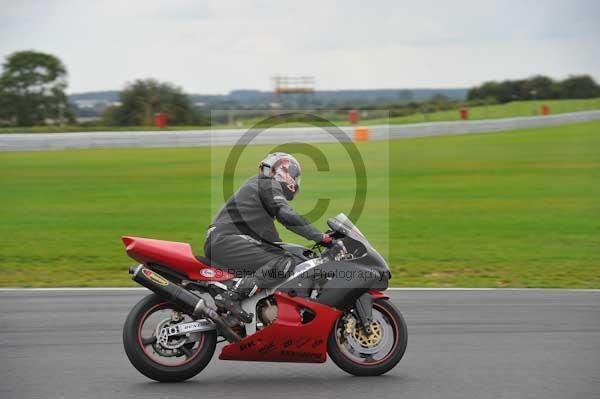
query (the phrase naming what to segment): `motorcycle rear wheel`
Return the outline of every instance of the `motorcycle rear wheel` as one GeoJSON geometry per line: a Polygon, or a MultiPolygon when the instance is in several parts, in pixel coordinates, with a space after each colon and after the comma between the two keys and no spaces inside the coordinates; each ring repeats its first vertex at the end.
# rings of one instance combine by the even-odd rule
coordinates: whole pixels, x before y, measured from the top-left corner
{"type": "Polygon", "coordinates": [[[374,332],[371,336],[365,336],[356,324],[356,319],[352,320],[352,314],[346,313],[337,320],[328,338],[328,354],[337,366],[348,373],[358,376],[375,376],[383,374],[395,367],[402,358],[405,352],[407,344],[407,326],[401,313],[388,299],[377,299],[373,305],[373,319],[372,328],[374,332]]]}
{"type": "Polygon", "coordinates": [[[178,349],[168,350],[157,346],[156,336],[147,332],[153,330],[151,325],[144,331],[146,322],[154,315],[160,311],[164,311],[168,315],[170,310],[177,311],[174,305],[154,294],[150,294],[139,301],[130,312],[126,320],[123,330],[123,343],[126,354],[133,366],[146,377],[161,382],[180,382],[193,377],[199,373],[208,365],[215,351],[217,336],[216,331],[209,331],[203,332],[200,340],[182,346],[178,349]],[[161,356],[161,351],[169,355],[165,357],[161,356]]]}

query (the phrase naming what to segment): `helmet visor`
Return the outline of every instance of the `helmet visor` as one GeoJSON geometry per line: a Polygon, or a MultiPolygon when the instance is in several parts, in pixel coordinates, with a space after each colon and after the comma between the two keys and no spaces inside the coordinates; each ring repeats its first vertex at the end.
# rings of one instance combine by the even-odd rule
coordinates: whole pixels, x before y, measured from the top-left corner
{"type": "Polygon", "coordinates": [[[296,190],[298,190],[301,182],[301,174],[300,169],[296,163],[292,161],[291,163],[290,161],[288,172],[291,178],[295,181],[296,185],[296,190]]]}
{"type": "Polygon", "coordinates": [[[300,182],[300,167],[295,161],[288,158],[284,158],[277,162],[274,166],[274,178],[284,184],[285,184],[288,190],[293,193],[297,192],[299,190],[300,182]]]}

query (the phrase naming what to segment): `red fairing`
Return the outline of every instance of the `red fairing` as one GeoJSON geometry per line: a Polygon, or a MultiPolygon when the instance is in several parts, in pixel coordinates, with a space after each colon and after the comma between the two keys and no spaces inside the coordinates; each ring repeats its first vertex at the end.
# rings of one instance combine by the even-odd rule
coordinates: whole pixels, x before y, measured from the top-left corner
{"type": "Polygon", "coordinates": [[[223,348],[219,358],[225,360],[265,361],[281,362],[321,363],[327,360],[327,342],[328,336],[334,324],[341,312],[334,308],[298,297],[293,297],[277,291],[274,295],[278,308],[278,317],[272,324],[245,338],[241,342],[229,344],[223,348]],[[307,323],[302,325],[300,313],[301,308],[307,308],[314,312],[315,318],[307,323]]]}
{"type": "Polygon", "coordinates": [[[388,296],[382,292],[377,290],[369,290],[368,293],[376,299],[387,299],[390,297],[388,296]]]}
{"type": "Polygon", "coordinates": [[[128,255],[132,258],[141,263],[156,263],[163,266],[168,267],[187,276],[190,280],[213,281],[221,281],[228,280],[234,277],[233,275],[217,268],[212,267],[201,262],[193,255],[191,247],[188,243],[174,242],[134,237],[122,237],[128,255]]]}

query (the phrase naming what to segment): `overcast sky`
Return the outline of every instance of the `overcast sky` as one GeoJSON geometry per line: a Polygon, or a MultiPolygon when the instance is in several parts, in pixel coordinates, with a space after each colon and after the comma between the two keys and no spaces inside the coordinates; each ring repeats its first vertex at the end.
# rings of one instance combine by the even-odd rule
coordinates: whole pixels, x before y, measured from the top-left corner
{"type": "Polygon", "coordinates": [[[120,89],[127,81],[149,77],[170,81],[193,93],[217,94],[236,89],[272,89],[270,78],[273,74],[315,75],[318,89],[455,87],[469,86],[493,79],[521,78],[540,73],[559,79],[574,74],[588,73],[600,82],[600,0],[522,1],[400,1],[261,1],[119,0],[89,1],[63,0],[0,0],[0,58],[18,50],[31,49],[55,54],[63,60],[69,70],[69,92],[120,89]]]}

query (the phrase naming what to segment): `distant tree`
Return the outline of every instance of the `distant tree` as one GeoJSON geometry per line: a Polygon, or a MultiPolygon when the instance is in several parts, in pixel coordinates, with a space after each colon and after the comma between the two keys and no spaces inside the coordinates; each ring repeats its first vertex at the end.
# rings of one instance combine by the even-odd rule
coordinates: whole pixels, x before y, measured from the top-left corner
{"type": "Polygon", "coordinates": [[[144,79],[128,84],[120,94],[121,105],[107,108],[102,116],[106,124],[113,125],[120,125],[129,126],[136,125],[147,126],[152,125],[155,113],[163,112],[168,115],[169,124],[175,125],[190,124],[194,122],[194,112],[189,98],[180,88],[165,82],[160,82],[154,79],[144,79]]]}
{"type": "Polygon", "coordinates": [[[578,76],[571,76],[567,79],[563,80],[559,85],[559,90],[561,98],[585,98],[600,97],[600,86],[588,75],[580,75],[578,76]]]}
{"type": "Polygon", "coordinates": [[[502,85],[500,83],[493,81],[488,82],[484,82],[481,86],[470,89],[467,94],[467,99],[470,100],[480,99],[493,98],[499,101],[498,99],[504,97],[502,85]]]}
{"type": "Polygon", "coordinates": [[[110,105],[105,108],[100,115],[101,119],[103,125],[112,126],[116,126],[121,125],[120,116],[120,107],[115,105],[110,105]]]}
{"type": "Polygon", "coordinates": [[[57,119],[63,112],[65,117],[72,118],[67,107],[67,99],[64,91],[67,86],[67,72],[63,63],[55,55],[32,51],[20,51],[7,56],[0,78],[0,118],[7,120],[19,126],[30,126],[45,123],[47,118],[57,119]]]}
{"type": "Polygon", "coordinates": [[[11,111],[12,103],[8,95],[3,92],[2,87],[0,87],[0,125],[9,125],[14,124],[14,116],[11,111]]]}
{"type": "Polygon", "coordinates": [[[545,99],[556,98],[558,93],[556,93],[556,83],[550,78],[545,76],[540,75],[521,81],[520,88],[518,95],[518,99],[545,99]]]}
{"type": "Polygon", "coordinates": [[[528,79],[518,80],[508,80],[501,82],[486,82],[480,86],[472,88],[468,91],[467,100],[483,100],[491,98],[501,103],[517,100],[544,99],[563,98],[588,98],[600,96],[600,87],[589,75],[573,76],[563,81],[557,82],[548,77],[538,75],[528,79]]]}

